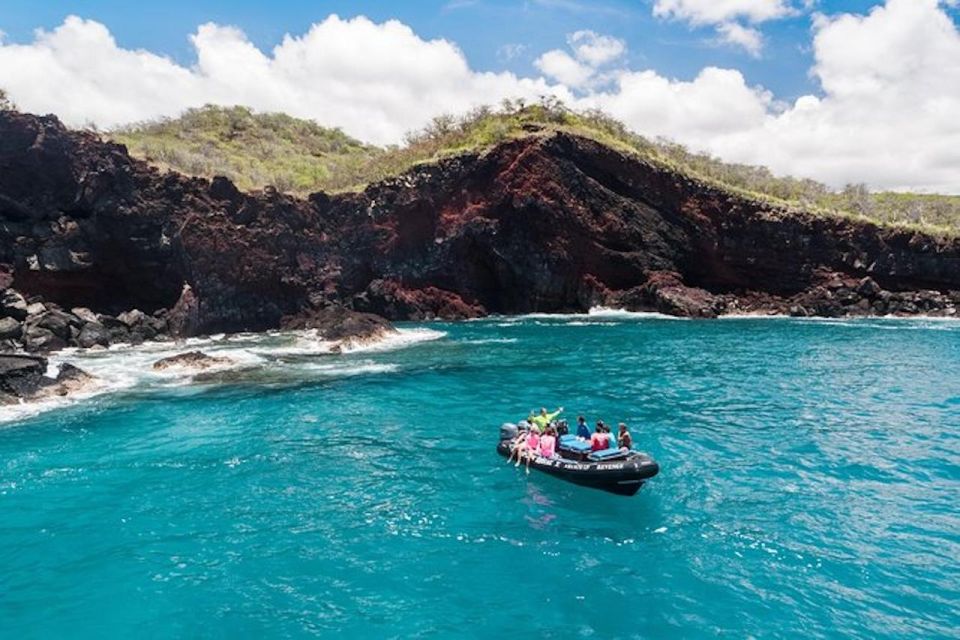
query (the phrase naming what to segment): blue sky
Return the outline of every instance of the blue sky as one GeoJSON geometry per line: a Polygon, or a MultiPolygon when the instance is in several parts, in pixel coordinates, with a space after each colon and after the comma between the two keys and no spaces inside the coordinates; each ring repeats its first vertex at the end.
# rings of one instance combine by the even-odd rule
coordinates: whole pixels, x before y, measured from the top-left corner
{"type": "MultiPolygon", "coordinates": [[[[533,60],[544,51],[564,46],[567,33],[587,29],[625,39],[631,68],[651,67],[670,77],[690,79],[707,65],[739,68],[750,83],[763,85],[785,101],[819,89],[807,72],[812,63],[810,40],[811,17],[806,13],[762,25],[767,44],[762,58],[756,59],[737,47],[717,44],[710,26],[692,27],[683,21],[659,19],[652,15],[650,0],[457,0],[402,2],[277,0],[271,3],[240,0],[133,2],[126,0],[93,0],[68,2],[56,0],[3,0],[0,12],[0,27],[12,42],[30,41],[35,28],[53,29],[72,13],[104,23],[124,48],[144,48],[169,55],[182,64],[192,64],[195,54],[187,38],[199,24],[207,22],[239,26],[258,47],[269,51],[287,33],[298,34],[333,12],[343,17],[363,15],[380,22],[394,17],[411,26],[423,39],[446,38],[461,47],[475,70],[511,70],[522,75],[534,74],[533,60]],[[505,54],[505,48],[522,45],[523,51],[511,60],[505,54]]],[[[814,9],[829,14],[848,12],[862,13],[881,2],[873,0],[821,0],[814,9]]]]}
{"type": "Polygon", "coordinates": [[[960,0],[447,0],[408,2],[274,0],[268,3],[243,0],[136,2],[113,0],[0,0],[0,85],[23,110],[55,114],[71,126],[111,127],[180,114],[184,109],[205,104],[237,104],[309,118],[375,144],[396,143],[434,117],[518,97],[532,101],[549,94],[577,109],[602,109],[643,135],[664,137],[730,161],[768,166],[776,173],[815,178],[836,187],[859,181],[877,188],[960,193],[960,0]]]}

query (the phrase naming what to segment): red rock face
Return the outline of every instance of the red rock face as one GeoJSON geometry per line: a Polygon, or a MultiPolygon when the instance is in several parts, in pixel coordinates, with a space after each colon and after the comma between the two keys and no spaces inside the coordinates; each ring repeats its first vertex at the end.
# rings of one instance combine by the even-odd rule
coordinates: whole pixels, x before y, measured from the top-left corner
{"type": "Polygon", "coordinates": [[[211,182],[158,171],[129,157],[122,146],[105,143],[92,134],[66,131],[55,119],[0,112],[0,273],[12,274],[14,288],[70,307],[81,306],[112,313],[136,307],[148,312],[174,306],[188,283],[193,295],[184,323],[187,332],[254,330],[280,326],[281,319],[335,303],[397,319],[460,318],[496,313],[583,311],[598,303],[701,317],[737,311],[777,311],[821,315],[934,312],[949,313],[960,296],[960,242],[843,219],[790,213],[707,186],[586,139],[566,135],[534,136],[505,143],[485,154],[456,157],[369,187],[361,194],[315,194],[305,200],[267,190],[243,195],[225,178],[211,182]]]}

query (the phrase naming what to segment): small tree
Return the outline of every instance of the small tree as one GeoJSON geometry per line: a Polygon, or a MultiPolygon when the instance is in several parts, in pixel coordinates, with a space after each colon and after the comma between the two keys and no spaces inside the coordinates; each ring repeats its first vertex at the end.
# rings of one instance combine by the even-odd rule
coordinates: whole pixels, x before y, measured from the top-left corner
{"type": "Polygon", "coordinates": [[[13,110],[16,108],[15,105],[9,97],[7,92],[4,89],[0,88],[0,111],[5,110],[13,110]]]}

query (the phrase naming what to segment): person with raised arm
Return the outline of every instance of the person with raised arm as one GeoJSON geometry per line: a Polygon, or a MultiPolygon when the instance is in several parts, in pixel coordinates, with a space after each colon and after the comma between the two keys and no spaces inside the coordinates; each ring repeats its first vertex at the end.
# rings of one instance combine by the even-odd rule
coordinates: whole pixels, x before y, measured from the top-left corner
{"type": "Polygon", "coordinates": [[[550,423],[559,415],[564,411],[564,407],[560,407],[554,412],[548,413],[546,408],[542,407],[539,414],[530,419],[542,433],[550,423]]]}

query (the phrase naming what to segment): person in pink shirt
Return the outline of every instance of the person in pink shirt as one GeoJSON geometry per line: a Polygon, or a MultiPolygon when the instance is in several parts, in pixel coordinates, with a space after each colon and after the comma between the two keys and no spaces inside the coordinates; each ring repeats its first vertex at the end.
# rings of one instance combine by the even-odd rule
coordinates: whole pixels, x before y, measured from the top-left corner
{"type": "Polygon", "coordinates": [[[554,427],[549,427],[546,432],[547,433],[539,438],[539,454],[543,457],[550,459],[554,458],[556,455],[556,431],[554,427]]]}
{"type": "MultiPolygon", "coordinates": [[[[526,459],[526,471],[529,475],[529,467],[531,459],[537,455],[543,439],[535,429],[531,429],[524,444],[524,450],[523,454],[526,459]]],[[[518,458],[517,466],[519,466],[520,462],[518,458]]]]}

